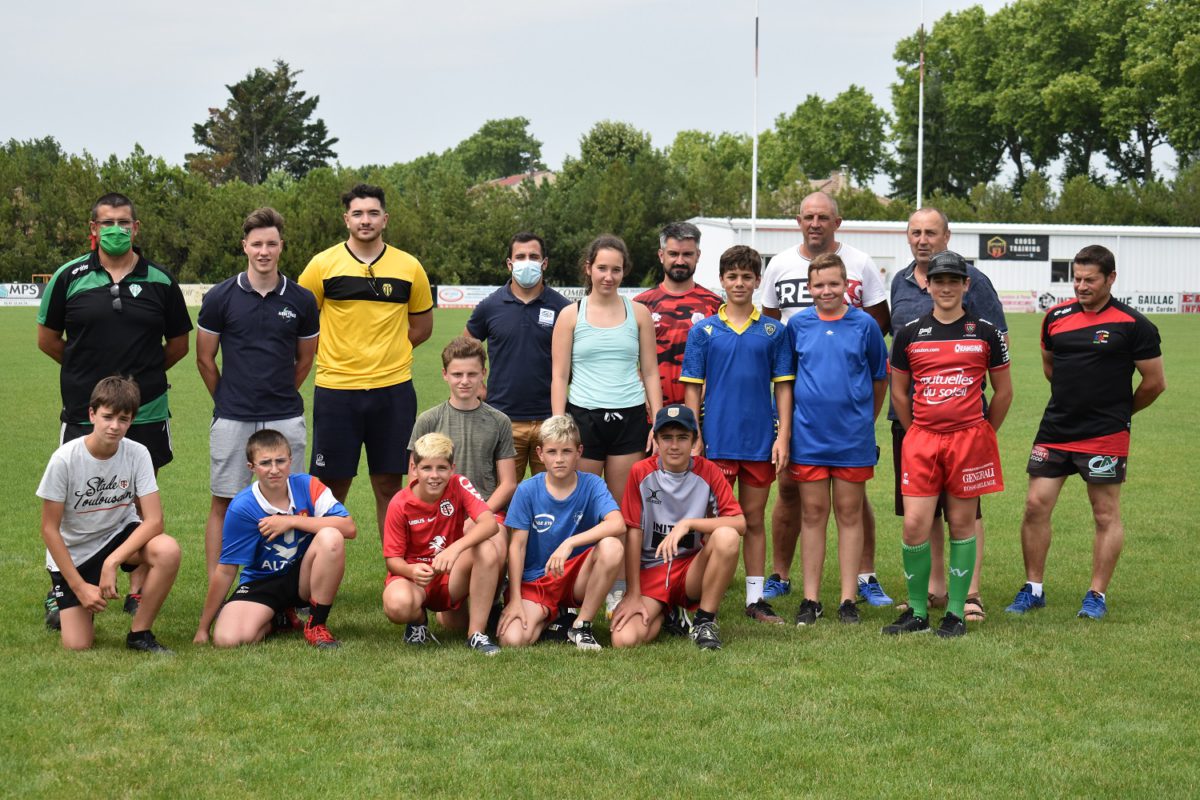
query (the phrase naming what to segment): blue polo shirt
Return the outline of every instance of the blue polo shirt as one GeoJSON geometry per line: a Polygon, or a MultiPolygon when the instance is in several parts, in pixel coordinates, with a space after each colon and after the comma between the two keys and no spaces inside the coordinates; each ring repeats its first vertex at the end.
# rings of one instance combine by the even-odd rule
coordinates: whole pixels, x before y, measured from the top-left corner
{"type": "Polygon", "coordinates": [[[313,294],[281,274],[276,288],[262,296],[251,287],[245,273],[239,273],[209,290],[204,297],[198,317],[198,328],[220,337],[222,369],[214,401],[214,415],[219,418],[242,421],[266,421],[292,418],[303,414],[303,401],[295,386],[296,347],[299,340],[315,337],[319,332],[319,314],[313,294]]]}
{"type": "MultiPolygon", "coordinates": [[[[894,344],[897,333],[909,323],[933,311],[934,303],[928,291],[918,285],[914,273],[917,262],[913,261],[901,272],[895,276],[891,284],[890,302],[891,308],[891,331],[894,344]]],[[[964,309],[968,314],[991,323],[1003,334],[1007,335],[1007,324],[1002,304],[989,278],[974,266],[968,264],[969,287],[963,298],[964,309]]],[[[895,421],[897,417],[889,395],[888,408],[888,419],[895,421]]]]}
{"type": "Polygon", "coordinates": [[[526,304],[513,294],[510,281],[476,305],[467,323],[467,331],[476,338],[487,343],[490,362],[487,403],[515,421],[543,420],[551,416],[550,394],[551,382],[551,345],[553,329],[560,310],[570,304],[569,300],[553,289],[543,284],[543,293],[526,304]]]}

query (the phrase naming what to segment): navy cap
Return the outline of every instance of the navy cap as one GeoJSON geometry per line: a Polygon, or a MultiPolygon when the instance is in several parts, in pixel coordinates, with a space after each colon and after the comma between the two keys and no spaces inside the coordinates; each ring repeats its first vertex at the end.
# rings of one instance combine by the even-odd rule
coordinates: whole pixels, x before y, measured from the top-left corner
{"type": "Polygon", "coordinates": [[[958,253],[948,250],[932,255],[926,273],[930,277],[941,274],[948,274],[968,278],[968,265],[965,259],[958,253]]]}
{"type": "Polygon", "coordinates": [[[657,432],[666,425],[678,425],[690,431],[697,431],[698,427],[695,415],[691,409],[684,405],[678,404],[664,406],[656,415],[652,431],[657,432]]]}

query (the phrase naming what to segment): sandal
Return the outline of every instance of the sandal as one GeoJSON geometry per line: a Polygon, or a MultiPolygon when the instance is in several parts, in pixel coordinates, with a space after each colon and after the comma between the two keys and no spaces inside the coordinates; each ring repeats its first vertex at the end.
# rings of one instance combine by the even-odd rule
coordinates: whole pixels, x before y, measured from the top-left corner
{"type": "Polygon", "coordinates": [[[964,609],[965,620],[978,622],[986,619],[986,614],[983,605],[979,596],[971,596],[966,599],[964,609]]]}
{"type": "MultiPolygon", "coordinates": [[[[927,607],[930,609],[945,609],[948,603],[948,595],[943,595],[939,596],[931,593],[928,596],[928,603],[927,607]]],[[[896,610],[902,612],[909,610],[909,604],[905,601],[901,601],[894,606],[896,610]]]]}

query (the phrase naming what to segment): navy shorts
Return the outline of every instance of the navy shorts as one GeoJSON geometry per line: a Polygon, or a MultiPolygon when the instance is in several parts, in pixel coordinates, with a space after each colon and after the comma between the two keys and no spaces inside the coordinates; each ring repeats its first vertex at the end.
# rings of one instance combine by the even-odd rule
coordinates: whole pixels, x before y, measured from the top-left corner
{"type": "Polygon", "coordinates": [[[313,402],[313,440],[310,473],[324,480],[337,480],[356,477],[362,446],[366,447],[369,474],[405,474],[408,466],[408,444],[415,421],[417,401],[412,381],[391,386],[374,389],[335,389],[315,387],[313,402]]]}
{"type": "Polygon", "coordinates": [[[587,409],[568,403],[567,410],[579,427],[583,449],[582,458],[601,461],[610,456],[617,456],[645,452],[650,428],[645,405],[621,409],[597,410],[587,409]]]}
{"type": "MultiPolygon", "coordinates": [[[[132,533],[141,523],[131,522],[104,545],[101,549],[82,564],[76,566],[77,571],[86,583],[98,586],[104,561],[129,538],[132,533]]],[[[55,599],[60,610],[81,606],[80,602],[61,572],[49,571],[52,584],[51,593],[55,599]]],[[[121,570],[128,573],[137,568],[135,564],[121,564],[121,570]]]]}
{"type": "Polygon", "coordinates": [[[276,612],[289,608],[296,608],[310,605],[309,599],[300,597],[300,580],[302,560],[297,560],[292,567],[282,573],[246,582],[236,588],[227,602],[240,601],[252,602],[267,606],[276,612]]]}
{"type": "MultiPolygon", "coordinates": [[[[169,420],[154,422],[130,425],[125,437],[143,445],[149,450],[154,470],[158,470],[173,460],[173,452],[169,420]]],[[[89,434],[93,427],[90,423],[63,423],[60,432],[60,445],[89,434]]]]}

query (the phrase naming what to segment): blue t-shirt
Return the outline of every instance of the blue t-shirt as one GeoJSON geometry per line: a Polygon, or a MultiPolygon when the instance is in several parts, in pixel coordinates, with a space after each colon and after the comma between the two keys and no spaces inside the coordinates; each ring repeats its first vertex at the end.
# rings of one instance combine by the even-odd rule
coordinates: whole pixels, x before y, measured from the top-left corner
{"type": "Polygon", "coordinates": [[[789,321],[788,328],[796,361],[790,460],[794,464],[846,467],[873,466],[877,460],[874,433],[874,381],[885,379],[887,372],[887,348],[877,323],[870,315],[850,306],[842,318],[827,321],[820,318],[814,305],[797,313],[789,321]]]}
{"type": "Polygon", "coordinates": [[[551,415],[550,395],[551,377],[551,343],[553,330],[559,311],[571,302],[551,287],[545,287],[540,295],[526,304],[513,295],[510,281],[486,298],[475,307],[466,325],[467,330],[473,337],[486,342],[491,365],[488,378],[488,404],[517,421],[544,420],[551,415]]]}
{"type": "MultiPolygon", "coordinates": [[[[560,500],[552,496],[546,488],[546,473],[541,473],[521,482],[514,494],[505,518],[505,525],[514,530],[528,531],[522,582],[535,581],[545,574],[545,565],[550,556],[568,537],[597,526],[609,512],[620,510],[602,478],[589,473],[577,472],[578,480],[576,488],[568,498],[560,500]]],[[[578,547],[571,554],[571,558],[586,551],[587,547],[578,547]]]]}
{"type": "Polygon", "coordinates": [[[287,571],[302,560],[313,538],[312,534],[291,530],[269,542],[258,530],[258,522],[262,517],[279,514],[319,517],[335,516],[348,517],[348,512],[328,487],[317,478],[302,472],[288,477],[289,509],[276,508],[262,496],[258,481],[239,492],[231,502],[225,517],[222,535],[222,551],[218,563],[243,566],[238,585],[287,571]]]}
{"type": "Polygon", "coordinates": [[[729,323],[723,305],[717,313],[694,325],[688,336],[681,378],[684,383],[705,384],[703,434],[706,456],[711,459],[769,461],[776,434],[773,383],[794,379],[789,333],[783,322],[762,316],[759,309],[755,309],[745,329],[737,331],[729,323]]]}
{"type": "Polygon", "coordinates": [[[303,415],[303,401],[295,386],[296,342],[317,336],[319,332],[319,314],[314,295],[282,274],[275,289],[262,296],[250,286],[245,273],[239,273],[214,287],[205,294],[197,320],[200,330],[219,336],[222,356],[222,371],[214,398],[214,415],[225,420],[262,421],[287,419],[303,415]]]}

